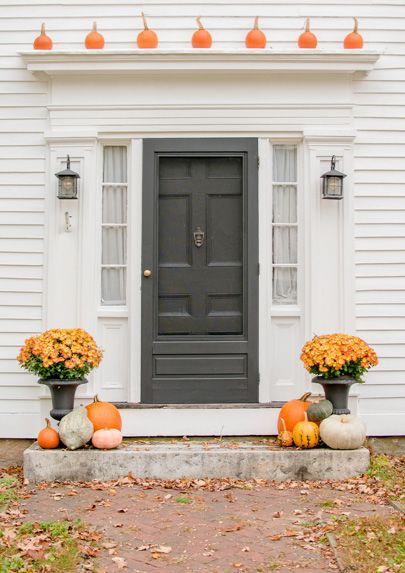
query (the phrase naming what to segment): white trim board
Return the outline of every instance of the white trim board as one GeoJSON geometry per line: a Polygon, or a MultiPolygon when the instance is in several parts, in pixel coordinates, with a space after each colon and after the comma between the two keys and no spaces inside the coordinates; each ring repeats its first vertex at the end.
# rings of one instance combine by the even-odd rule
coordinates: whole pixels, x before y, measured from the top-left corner
{"type": "Polygon", "coordinates": [[[25,51],[20,53],[24,60],[28,70],[52,75],[63,74],[116,73],[188,71],[217,72],[276,72],[285,71],[297,73],[306,72],[329,72],[344,73],[367,72],[372,69],[380,56],[379,52],[366,50],[343,50],[327,51],[315,49],[298,49],[279,51],[268,49],[249,50],[245,49],[221,50],[210,49],[166,50],[157,49],[149,50],[130,49],[132,50],[112,50],[32,51],[25,51]]]}

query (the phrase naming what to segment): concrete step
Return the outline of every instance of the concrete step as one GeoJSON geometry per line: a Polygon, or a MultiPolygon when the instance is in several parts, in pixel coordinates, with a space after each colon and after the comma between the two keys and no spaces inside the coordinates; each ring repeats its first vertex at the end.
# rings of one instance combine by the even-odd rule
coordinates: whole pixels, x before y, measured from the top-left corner
{"type": "Polygon", "coordinates": [[[252,442],[213,441],[209,442],[190,441],[152,442],[147,444],[135,442],[123,445],[114,450],[98,450],[90,448],[71,451],[65,449],[43,450],[35,443],[24,452],[24,476],[32,482],[62,480],[84,481],[95,480],[114,480],[126,475],[130,472],[136,477],[164,479],[191,478],[222,478],[284,480],[337,480],[363,474],[369,468],[369,451],[364,448],[357,450],[333,450],[326,448],[318,448],[310,450],[282,449],[275,446],[252,442]]]}

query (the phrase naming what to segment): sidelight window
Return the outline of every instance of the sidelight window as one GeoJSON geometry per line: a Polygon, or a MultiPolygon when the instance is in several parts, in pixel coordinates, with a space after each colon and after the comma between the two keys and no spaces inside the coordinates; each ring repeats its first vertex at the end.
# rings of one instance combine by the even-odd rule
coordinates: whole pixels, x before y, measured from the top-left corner
{"type": "Polygon", "coordinates": [[[127,148],[123,146],[105,146],[103,154],[102,212],[102,248],[101,281],[101,304],[106,305],[126,305],[127,255],[127,148]]]}
{"type": "Polygon", "coordinates": [[[297,208],[297,146],[285,145],[274,145],[273,150],[273,183],[272,187],[273,199],[272,233],[273,251],[272,265],[273,269],[273,303],[278,305],[283,304],[297,304],[297,249],[298,245],[297,236],[298,227],[297,208]]]}

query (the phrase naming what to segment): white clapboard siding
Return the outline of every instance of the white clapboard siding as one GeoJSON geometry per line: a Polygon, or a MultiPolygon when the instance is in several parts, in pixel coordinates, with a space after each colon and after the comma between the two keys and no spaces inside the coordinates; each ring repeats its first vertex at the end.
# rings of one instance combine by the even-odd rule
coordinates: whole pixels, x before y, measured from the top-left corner
{"type": "MultiPolygon", "coordinates": [[[[253,133],[295,125],[352,125],[357,131],[354,147],[353,176],[355,239],[354,243],[356,324],[357,333],[374,345],[381,359],[380,366],[368,374],[366,385],[359,387],[359,413],[364,416],[373,433],[400,433],[400,415],[405,416],[405,311],[405,0],[258,0],[217,0],[213,3],[193,0],[146,0],[141,5],[127,0],[70,0],[64,3],[54,0],[4,0],[0,7],[0,389],[2,399],[0,415],[15,437],[31,436],[39,424],[39,397],[42,392],[33,378],[19,370],[13,357],[25,338],[42,329],[46,310],[43,305],[45,250],[45,211],[46,147],[43,135],[51,118],[53,127],[66,130],[98,128],[107,132],[109,128],[130,125],[157,131],[169,119],[184,127],[184,132],[209,131],[212,124],[226,129],[231,123],[235,126],[235,111],[211,110],[209,117],[200,120],[184,105],[161,114],[157,110],[98,108],[91,100],[88,109],[48,109],[48,82],[27,72],[17,52],[29,49],[43,21],[56,49],[80,49],[94,19],[110,48],[135,48],[136,36],[141,27],[140,10],[145,10],[151,27],[158,30],[161,48],[187,48],[195,27],[195,16],[200,15],[213,36],[216,48],[240,48],[256,14],[261,17],[261,25],[273,49],[292,49],[308,15],[320,46],[326,49],[337,49],[352,26],[352,16],[358,16],[367,47],[383,53],[370,75],[353,78],[353,108],[334,106],[333,95],[326,84],[317,90],[325,99],[315,113],[298,107],[287,112],[262,105],[255,122],[238,107],[236,118],[241,130],[250,125],[253,133]]],[[[236,82],[232,88],[248,101],[250,87],[236,82]]],[[[200,82],[202,98],[205,94],[203,78],[200,82]]],[[[297,104],[301,98],[297,88],[297,104]]]]}

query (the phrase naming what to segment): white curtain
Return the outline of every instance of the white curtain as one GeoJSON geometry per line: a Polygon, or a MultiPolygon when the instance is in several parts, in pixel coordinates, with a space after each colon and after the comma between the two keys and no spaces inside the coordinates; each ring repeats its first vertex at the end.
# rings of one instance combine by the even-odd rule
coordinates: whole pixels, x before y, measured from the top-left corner
{"type": "Polygon", "coordinates": [[[122,146],[106,146],[104,152],[103,181],[110,185],[103,185],[102,206],[102,278],[101,282],[102,296],[102,303],[106,305],[122,305],[126,303],[126,275],[127,253],[127,186],[122,184],[127,182],[127,148],[122,146]]]}
{"type": "Polygon", "coordinates": [[[286,265],[297,265],[297,188],[295,183],[297,179],[297,152],[295,147],[283,146],[275,146],[273,153],[273,269],[273,303],[278,304],[292,304],[297,302],[297,269],[293,266],[284,266],[286,265]],[[289,183],[292,185],[280,185],[280,183],[289,183]],[[284,265],[282,268],[276,265],[284,265]]]}

